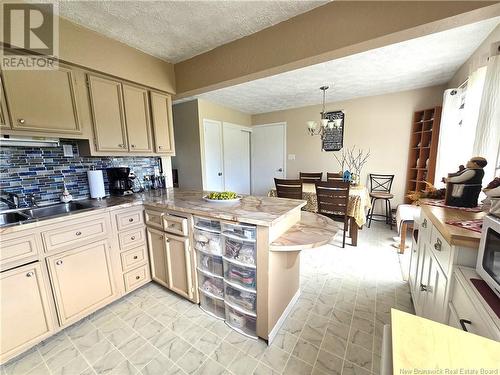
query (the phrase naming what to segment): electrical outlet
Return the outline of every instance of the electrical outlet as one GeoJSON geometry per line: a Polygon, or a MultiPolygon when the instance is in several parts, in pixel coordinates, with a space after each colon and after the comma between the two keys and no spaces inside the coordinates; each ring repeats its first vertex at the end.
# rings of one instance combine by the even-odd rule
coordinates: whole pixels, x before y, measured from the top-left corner
{"type": "Polygon", "coordinates": [[[288,160],[294,160],[296,159],[296,155],[294,154],[288,154],[288,160]]]}
{"type": "Polygon", "coordinates": [[[63,153],[65,157],[73,157],[74,155],[73,150],[73,146],[71,145],[63,145],[63,153]]]}

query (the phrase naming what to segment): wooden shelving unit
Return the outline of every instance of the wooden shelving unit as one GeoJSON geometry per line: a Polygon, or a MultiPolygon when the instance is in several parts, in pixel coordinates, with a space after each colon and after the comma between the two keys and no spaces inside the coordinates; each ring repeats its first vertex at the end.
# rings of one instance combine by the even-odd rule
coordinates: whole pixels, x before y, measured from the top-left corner
{"type": "MultiPolygon", "coordinates": [[[[419,191],[425,189],[425,182],[434,183],[434,176],[435,172],[441,113],[441,105],[436,107],[415,112],[413,118],[410,140],[406,182],[406,194],[410,191],[419,191]]],[[[405,198],[406,203],[409,203],[409,199],[405,198]]]]}

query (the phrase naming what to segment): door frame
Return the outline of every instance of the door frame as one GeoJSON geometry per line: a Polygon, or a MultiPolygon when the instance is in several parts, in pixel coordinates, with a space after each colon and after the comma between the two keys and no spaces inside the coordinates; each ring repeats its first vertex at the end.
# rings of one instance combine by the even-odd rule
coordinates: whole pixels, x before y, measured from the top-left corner
{"type": "Polygon", "coordinates": [[[201,158],[202,180],[202,190],[204,191],[208,190],[206,186],[207,181],[206,160],[205,135],[205,123],[208,122],[220,124],[220,142],[219,146],[221,151],[222,160],[222,164],[221,168],[224,178],[225,174],[224,167],[223,159],[224,161],[223,146],[223,123],[222,121],[205,118],[202,119],[200,134],[201,158]]]}
{"type": "MultiPolygon", "coordinates": [[[[265,124],[261,124],[252,126],[252,129],[267,127],[279,126],[283,127],[283,174],[286,179],[287,173],[287,121],[279,122],[265,124]]],[[[254,184],[255,179],[254,172],[255,168],[254,167],[254,144],[251,136],[251,145],[250,149],[251,159],[251,184],[250,188],[251,190],[251,194],[253,194],[254,184]]]]}

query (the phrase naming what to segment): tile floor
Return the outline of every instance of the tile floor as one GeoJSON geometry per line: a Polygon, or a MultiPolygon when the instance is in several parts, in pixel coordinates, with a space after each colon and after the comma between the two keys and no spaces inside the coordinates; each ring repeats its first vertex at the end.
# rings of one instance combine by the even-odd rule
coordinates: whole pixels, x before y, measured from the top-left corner
{"type": "Polygon", "coordinates": [[[401,279],[401,271],[396,250],[390,246],[394,233],[383,225],[377,223],[360,231],[359,246],[342,249],[337,238],[334,245],[303,251],[301,261],[301,296],[272,345],[268,347],[264,342],[248,339],[233,331],[222,322],[203,313],[198,307],[157,285],[151,283],[70,327],[2,367],[0,375],[45,374],[69,375],[106,374],[192,374],[207,375],[230,374],[238,375],[307,374],[369,375],[379,373],[382,324],[389,322],[389,308],[394,307],[407,311],[413,311],[407,284],[401,279]]]}

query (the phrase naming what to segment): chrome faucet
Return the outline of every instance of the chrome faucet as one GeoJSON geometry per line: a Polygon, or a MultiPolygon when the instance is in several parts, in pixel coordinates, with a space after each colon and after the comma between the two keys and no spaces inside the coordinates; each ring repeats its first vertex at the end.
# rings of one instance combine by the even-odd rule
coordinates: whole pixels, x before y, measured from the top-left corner
{"type": "Polygon", "coordinates": [[[38,205],[35,198],[34,194],[27,194],[25,199],[26,203],[29,207],[38,207],[38,205]]]}
{"type": "Polygon", "coordinates": [[[0,201],[8,205],[9,209],[14,209],[19,208],[19,197],[17,194],[9,192],[2,192],[0,196],[0,201]]]}

